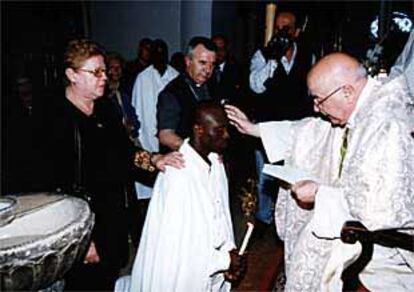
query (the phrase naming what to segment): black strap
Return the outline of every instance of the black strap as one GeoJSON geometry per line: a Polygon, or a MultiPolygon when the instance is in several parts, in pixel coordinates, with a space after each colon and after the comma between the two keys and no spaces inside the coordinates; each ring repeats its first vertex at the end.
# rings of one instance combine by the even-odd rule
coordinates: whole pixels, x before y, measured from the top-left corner
{"type": "Polygon", "coordinates": [[[82,198],[87,201],[90,202],[91,198],[84,185],[83,169],[83,165],[82,148],[81,137],[78,123],[76,122],[75,121],[74,130],[74,140],[76,160],[75,166],[74,179],[75,179],[72,192],[76,196],[82,198]]]}
{"type": "Polygon", "coordinates": [[[75,123],[74,130],[75,153],[76,157],[75,170],[75,188],[81,188],[82,184],[82,176],[83,172],[82,165],[82,152],[81,139],[79,127],[77,123],[75,123]]]}

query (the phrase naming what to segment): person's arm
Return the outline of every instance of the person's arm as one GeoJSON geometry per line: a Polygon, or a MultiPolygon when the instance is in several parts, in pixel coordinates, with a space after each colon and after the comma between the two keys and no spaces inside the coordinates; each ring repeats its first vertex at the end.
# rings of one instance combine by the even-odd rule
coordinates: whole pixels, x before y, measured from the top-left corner
{"type": "Polygon", "coordinates": [[[178,150],[181,145],[182,145],[183,141],[183,139],[178,136],[173,129],[162,129],[164,130],[160,130],[158,134],[159,140],[161,144],[168,147],[172,150],[178,150]]]}
{"type": "Polygon", "coordinates": [[[236,107],[231,105],[226,104],[225,106],[225,110],[228,118],[231,124],[236,127],[239,132],[243,134],[249,135],[255,137],[260,138],[260,133],[258,124],[256,124],[252,123],[242,111],[236,107]]]}
{"type": "Polygon", "coordinates": [[[140,90],[143,86],[141,75],[139,74],[136,79],[134,83],[131,98],[131,104],[134,109],[135,109],[135,113],[138,120],[139,123],[140,121],[141,115],[140,113],[142,104],[140,102],[140,90]]]}
{"type": "Polygon", "coordinates": [[[127,117],[126,122],[126,126],[128,133],[130,137],[135,138],[138,136],[138,132],[140,127],[140,123],[139,118],[137,115],[135,107],[132,104],[128,96],[124,91],[122,94],[122,100],[125,112],[127,117]]]}
{"type": "Polygon", "coordinates": [[[333,195],[336,200],[343,200],[347,198],[350,214],[371,230],[406,226],[414,221],[413,205],[410,201],[410,185],[406,182],[412,178],[414,159],[410,152],[414,143],[411,137],[407,134],[408,130],[406,126],[398,122],[388,121],[370,133],[370,138],[364,142],[364,149],[357,150],[358,160],[356,165],[354,156],[349,163],[355,165],[352,169],[347,180],[354,181],[352,185],[347,181],[343,187],[336,187],[309,181],[298,182],[291,188],[297,199],[305,203],[310,203],[325,200],[333,195]],[[363,204],[357,202],[364,202],[363,204]]]}
{"type": "Polygon", "coordinates": [[[275,162],[284,159],[287,151],[292,145],[292,139],[291,129],[293,122],[289,121],[273,122],[269,122],[257,124],[252,123],[242,111],[235,106],[225,105],[225,110],[230,123],[237,128],[240,133],[249,135],[255,137],[261,138],[263,144],[268,158],[271,162],[275,162]]]}
{"type": "Polygon", "coordinates": [[[360,182],[345,190],[345,195],[347,198],[358,197],[358,201],[350,201],[350,211],[369,229],[377,229],[406,226],[414,223],[414,198],[412,181],[414,180],[414,157],[413,153],[414,145],[414,141],[409,134],[409,125],[398,120],[388,120],[373,131],[370,136],[364,143],[364,149],[370,149],[369,151],[361,149],[358,154],[358,167],[355,167],[350,175],[350,179],[355,182],[360,182]],[[363,206],[356,202],[365,202],[363,206]]]}
{"type": "Polygon", "coordinates": [[[184,161],[181,153],[177,152],[178,151],[171,152],[165,155],[157,153],[152,153],[143,149],[140,149],[135,152],[134,165],[139,168],[152,172],[157,169],[161,171],[165,171],[165,167],[168,165],[177,168],[184,168],[184,161]]]}
{"type": "Polygon", "coordinates": [[[255,92],[259,94],[265,92],[266,88],[264,84],[269,78],[273,77],[274,72],[277,67],[277,63],[275,60],[271,59],[267,61],[259,49],[253,56],[251,61],[249,78],[250,88],[255,92]]]}
{"type": "Polygon", "coordinates": [[[178,150],[184,140],[176,134],[175,130],[178,126],[180,119],[181,113],[181,109],[179,104],[175,96],[168,92],[162,91],[159,95],[157,106],[157,118],[158,136],[160,144],[168,147],[172,150],[178,150]]]}

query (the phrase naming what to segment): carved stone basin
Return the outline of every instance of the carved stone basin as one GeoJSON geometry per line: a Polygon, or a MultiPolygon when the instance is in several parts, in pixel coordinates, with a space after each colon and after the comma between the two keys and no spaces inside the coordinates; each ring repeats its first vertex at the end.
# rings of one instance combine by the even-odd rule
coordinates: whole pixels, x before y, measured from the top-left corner
{"type": "Polygon", "coordinates": [[[13,198],[9,197],[0,197],[0,227],[10,223],[14,218],[17,205],[17,201],[13,198]]]}
{"type": "Polygon", "coordinates": [[[94,222],[94,215],[90,210],[87,202],[80,199],[64,195],[58,195],[46,193],[39,193],[20,196],[16,196],[17,206],[14,216],[14,220],[0,228],[0,290],[39,290],[47,287],[56,281],[63,278],[64,274],[71,268],[74,262],[84,255],[94,222]]]}

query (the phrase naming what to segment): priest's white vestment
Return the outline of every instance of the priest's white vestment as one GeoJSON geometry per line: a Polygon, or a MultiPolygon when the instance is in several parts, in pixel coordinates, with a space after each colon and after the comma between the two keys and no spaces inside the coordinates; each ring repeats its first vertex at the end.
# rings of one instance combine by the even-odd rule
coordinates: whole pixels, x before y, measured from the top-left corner
{"type": "MultiPolygon", "coordinates": [[[[414,226],[414,140],[410,135],[410,131],[413,127],[414,117],[410,110],[408,92],[404,78],[397,78],[383,86],[370,77],[346,126],[349,130],[348,145],[340,174],[340,150],[345,130],[319,118],[309,118],[295,122],[272,122],[260,124],[260,132],[269,160],[273,162],[284,159],[286,165],[304,170],[321,184],[316,196],[314,209],[306,210],[299,208],[289,191],[280,190],[275,210],[276,228],[285,245],[286,291],[341,291],[342,285],[340,275],[344,267],[358,256],[359,245],[346,245],[338,240],[330,241],[318,238],[314,235],[332,237],[340,235],[340,230],[345,220],[358,220],[370,230],[409,226],[414,226]]],[[[386,248],[375,245],[373,258],[360,275],[361,282],[371,291],[411,291],[414,286],[414,254],[400,249],[386,248]]]]}
{"type": "Polygon", "coordinates": [[[412,102],[414,102],[414,30],[412,30],[405,46],[402,52],[396,61],[390,72],[389,79],[393,79],[401,75],[403,75],[406,80],[409,89],[411,94],[412,102]]]}
{"type": "MultiPolygon", "coordinates": [[[[157,108],[158,95],[170,81],[176,77],[178,73],[174,68],[168,65],[165,73],[161,76],[156,68],[152,65],[140,73],[139,73],[134,84],[132,95],[132,104],[135,108],[138,119],[140,123],[139,136],[139,140],[143,148],[152,152],[159,152],[159,143],[157,135],[156,106],[157,108]]],[[[136,182],[135,185],[137,192],[138,199],[146,199],[151,197],[152,192],[152,188],[142,183],[136,182]]]]}
{"type": "Polygon", "coordinates": [[[151,200],[131,278],[131,291],[153,292],[168,291],[186,292],[191,291],[230,291],[230,283],[224,280],[223,271],[229,269],[230,259],[229,251],[235,248],[232,225],[229,208],[227,179],[224,167],[217,154],[213,153],[209,154],[210,166],[201,157],[189,144],[187,139],[178,150],[184,155],[185,168],[179,170],[168,166],[165,172],[158,175],[151,200]]]}

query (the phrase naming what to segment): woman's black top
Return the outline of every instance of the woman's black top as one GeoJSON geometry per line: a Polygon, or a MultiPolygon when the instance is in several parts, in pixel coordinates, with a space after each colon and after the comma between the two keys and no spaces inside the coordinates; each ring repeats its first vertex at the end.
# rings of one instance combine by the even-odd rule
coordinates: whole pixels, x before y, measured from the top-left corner
{"type": "Polygon", "coordinates": [[[121,120],[111,101],[104,97],[95,101],[93,115],[87,116],[72,104],[67,98],[64,97],[52,103],[49,122],[51,129],[49,139],[50,166],[52,170],[53,186],[65,190],[70,190],[76,182],[90,192],[102,185],[121,185],[130,180],[133,167],[133,160],[135,147],[129,139],[121,120]]]}

